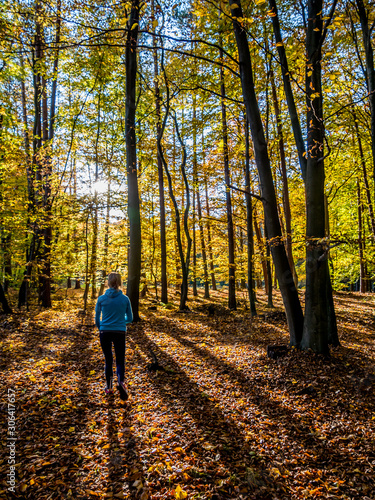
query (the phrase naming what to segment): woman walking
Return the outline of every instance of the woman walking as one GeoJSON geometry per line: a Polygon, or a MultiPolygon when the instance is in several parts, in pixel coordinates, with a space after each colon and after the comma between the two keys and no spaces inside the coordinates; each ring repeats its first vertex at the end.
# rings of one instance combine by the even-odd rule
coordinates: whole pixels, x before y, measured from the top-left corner
{"type": "Polygon", "coordinates": [[[105,371],[106,383],[105,394],[112,394],[113,364],[112,343],[115,351],[118,383],[117,387],[122,400],[127,400],[129,396],[125,381],[125,340],[126,324],[133,322],[133,315],[130,300],[119,288],[121,285],[121,275],[118,273],[110,273],[108,277],[108,288],[104,294],[98,298],[95,310],[95,323],[100,332],[100,342],[105,358],[105,371]]]}

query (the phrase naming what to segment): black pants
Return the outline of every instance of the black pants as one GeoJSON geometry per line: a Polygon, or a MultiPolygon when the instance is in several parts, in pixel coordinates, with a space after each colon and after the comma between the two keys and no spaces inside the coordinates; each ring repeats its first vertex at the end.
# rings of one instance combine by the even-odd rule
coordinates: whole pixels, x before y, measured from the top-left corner
{"type": "Polygon", "coordinates": [[[111,381],[113,374],[113,365],[112,342],[115,350],[117,373],[118,381],[123,383],[125,375],[125,332],[119,331],[100,331],[100,342],[105,358],[105,375],[108,389],[111,387],[111,381]]]}

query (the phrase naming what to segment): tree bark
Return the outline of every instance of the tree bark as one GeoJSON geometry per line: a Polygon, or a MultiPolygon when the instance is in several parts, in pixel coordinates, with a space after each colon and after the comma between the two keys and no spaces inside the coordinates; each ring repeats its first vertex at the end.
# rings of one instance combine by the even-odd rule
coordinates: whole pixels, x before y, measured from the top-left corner
{"type": "Polygon", "coordinates": [[[205,197],[206,203],[207,225],[207,235],[208,243],[209,261],[211,281],[212,290],[215,291],[217,290],[215,275],[214,270],[213,255],[212,242],[211,233],[210,214],[208,194],[208,186],[207,177],[206,173],[204,178],[205,186],[205,197]]]}
{"type": "Polygon", "coordinates": [[[222,124],[223,152],[226,198],[227,227],[228,237],[228,307],[232,310],[236,310],[235,269],[235,256],[234,233],[230,184],[229,158],[227,128],[227,123],[225,99],[225,86],[223,62],[222,38],[220,34],[220,39],[219,43],[220,47],[220,63],[221,61],[220,72],[221,98],[222,124]]]}
{"type": "Polygon", "coordinates": [[[253,222],[252,203],[250,192],[251,190],[250,165],[250,148],[249,125],[247,118],[245,116],[245,139],[246,143],[245,158],[245,184],[246,192],[245,197],[246,207],[247,247],[247,261],[248,265],[247,278],[247,286],[249,298],[251,316],[256,316],[255,293],[254,268],[253,264],[254,248],[253,222]]]}
{"type": "MultiPolygon", "coordinates": [[[[160,222],[160,237],[161,259],[161,302],[168,303],[167,262],[166,235],[165,201],[164,192],[164,185],[163,166],[159,151],[157,147],[158,184],[159,182],[159,200],[160,222]]],[[[158,80],[159,75],[157,49],[157,43],[155,35],[153,37],[153,45],[154,49],[153,53],[154,61],[154,89],[157,126],[157,139],[160,135],[161,131],[161,117],[160,92],[158,80]]],[[[155,16],[154,0],[151,3],[152,20],[154,20],[155,16]]]]}
{"type": "Polygon", "coordinates": [[[364,254],[364,248],[363,227],[362,221],[363,213],[363,204],[361,196],[361,190],[359,178],[357,178],[357,193],[358,215],[358,245],[360,265],[360,292],[363,293],[367,292],[367,287],[366,264],[364,254]]]}
{"type": "Polygon", "coordinates": [[[282,39],[278,14],[276,3],[276,0],[269,0],[269,6],[273,16],[271,16],[277,49],[279,57],[283,80],[285,95],[287,103],[294,137],[297,148],[299,162],[303,179],[306,180],[306,166],[307,162],[306,160],[305,145],[300,124],[300,122],[297,110],[291,85],[289,68],[284,45],[282,39]]]}
{"type": "Polygon", "coordinates": [[[202,256],[203,261],[204,279],[204,287],[205,291],[204,294],[204,298],[208,299],[210,297],[209,292],[209,279],[208,274],[207,257],[205,241],[204,237],[204,233],[202,217],[201,203],[200,198],[199,185],[199,181],[197,184],[197,199],[198,219],[200,236],[202,256]]]}
{"type": "Polygon", "coordinates": [[[366,68],[366,80],[370,106],[371,120],[371,139],[373,163],[374,194],[374,201],[375,199],[375,76],[374,59],[372,43],[372,33],[374,29],[374,23],[370,28],[369,24],[370,4],[366,10],[363,0],[356,0],[359,17],[361,25],[364,48],[365,52],[366,68]]]}
{"type": "Polygon", "coordinates": [[[368,208],[370,219],[372,235],[375,242],[375,220],[370,188],[367,172],[366,163],[362,143],[361,137],[359,131],[357,117],[353,106],[353,111],[352,111],[354,123],[358,144],[360,160],[362,168],[363,174],[363,178],[364,182],[368,208]]]}
{"type": "Polygon", "coordinates": [[[308,0],[308,25],[306,39],[306,86],[307,108],[307,153],[306,186],[306,237],[307,241],[306,254],[306,277],[305,316],[301,348],[310,349],[317,353],[328,354],[329,350],[329,340],[337,335],[335,315],[331,299],[332,291],[330,283],[328,264],[328,244],[326,240],[325,223],[325,202],[324,144],[323,105],[321,79],[321,48],[323,25],[323,0],[308,0]]]}
{"type": "Polygon", "coordinates": [[[139,0],[132,0],[131,5],[131,10],[128,25],[128,31],[126,47],[126,122],[125,126],[128,193],[129,240],[129,250],[128,273],[127,293],[132,305],[134,321],[139,321],[139,291],[141,268],[141,235],[140,210],[137,170],[137,153],[135,121],[136,103],[137,50],[137,45],[139,14],[139,0]]]}
{"type": "Polygon", "coordinates": [[[234,17],[233,24],[238,50],[242,90],[251,132],[260,184],[268,235],[271,243],[271,251],[286,313],[290,335],[290,344],[296,346],[300,343],[303,325],[303,314],[297,291],[294,285],[293,277],[282,239],[281,229],[278,215],[276,197],[272,176],[271,168],[263,126],[255,91],[250,53],[246,33],[238,19],[242,19],[243,15],[240,0],[230,0],[231,10],[234,17]]]}
{"type": "Polygon", "coordinates": [[[292,245],[291,213],[289,197],[288,181],[286,165],[284,141],[282,122],[274,76],[272,68],[270,70],[270,76],[272,91],[272,95],[276,121],[277,125],[277,132],[279,149],[283,188],[283,203],[285,222],[285,245],[290,267],[292,271],[294,281],[296,288],[298,285],[298,279],[293,258],[292,245]]]}
{"type": "Polygon", "coordinates": [[[193,264],[192,268],[193,294],[194,298],[198,295],[197,288],[197,270],[196,229],[196,200],[198,184],[197,179],[197,139],[196,120],[197,122],[196,113],[196,98],[194,94],[193,99],[193,118],[192,122],[193,132],[193,205],[193,218],[192,222],[193,228],[192,227],[193,239],[193,264]]]}

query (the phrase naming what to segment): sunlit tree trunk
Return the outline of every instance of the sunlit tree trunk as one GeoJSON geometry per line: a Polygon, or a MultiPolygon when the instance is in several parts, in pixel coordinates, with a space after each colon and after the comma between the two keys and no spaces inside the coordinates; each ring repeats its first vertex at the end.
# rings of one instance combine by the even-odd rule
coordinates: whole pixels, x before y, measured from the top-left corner
{"type": "Polygon", "coordinates": [[[363,217],[363,202],[361,196],[361,190],[360,181],[357,177],[357,193],[358,215],[358,245],[360,265],[360,292],[363,293],[367,292],[367,288],[366,263],[364,253],[365,241],[363,232],[363,225],[362,221],[363,217]]]}

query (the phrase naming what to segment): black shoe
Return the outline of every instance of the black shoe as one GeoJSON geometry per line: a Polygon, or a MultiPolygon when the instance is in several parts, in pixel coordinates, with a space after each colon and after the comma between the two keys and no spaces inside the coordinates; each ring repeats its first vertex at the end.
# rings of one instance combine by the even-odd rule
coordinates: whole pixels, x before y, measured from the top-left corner
{"type": "Polygon", "coordinates": [[[117,388],[119,391],[120,396],[121,400],[125,401],[128,400],[129,396],[126,386],[124,382],[120,382],[117,388]]]}

